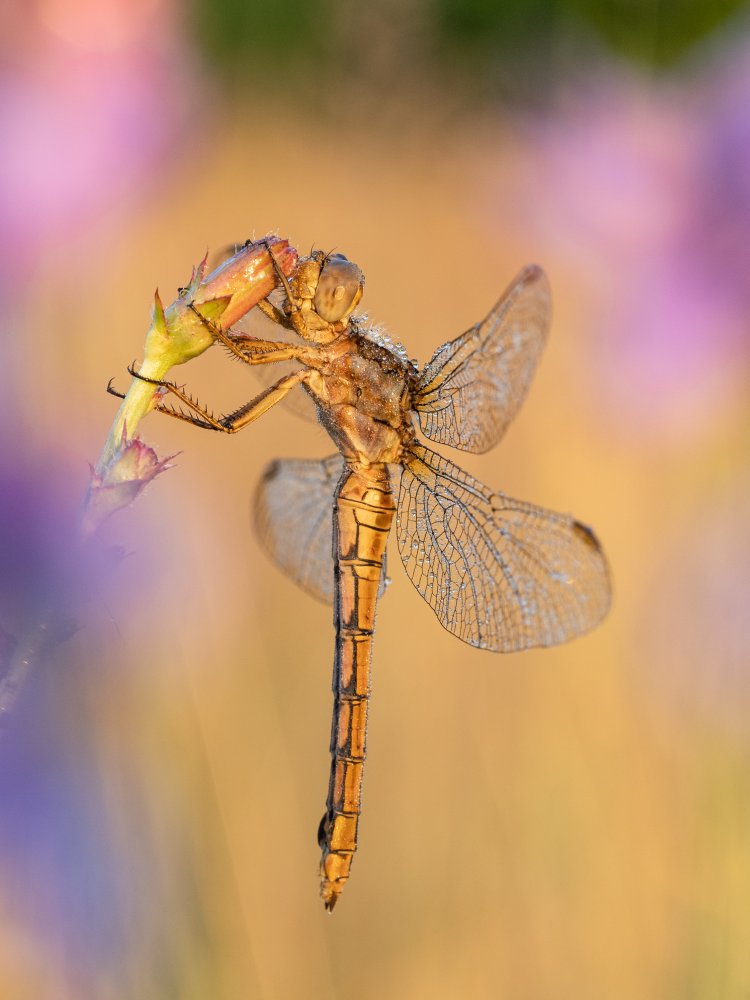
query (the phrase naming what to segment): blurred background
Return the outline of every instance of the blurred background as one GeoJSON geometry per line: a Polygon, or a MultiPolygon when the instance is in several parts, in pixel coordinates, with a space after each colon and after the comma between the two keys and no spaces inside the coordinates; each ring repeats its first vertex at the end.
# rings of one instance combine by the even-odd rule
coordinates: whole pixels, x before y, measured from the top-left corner
{"type": "MultiPolygon", "coordinates": [[[[155,998],[526,998],[534,1000],[746,998],[750,992],[750,530],[749,416],[750,54],[747,5],[733,0],[460,0],[261,4],[256,0],[35,0],[0,11],[0,319],[5,335],[0,380],[1,629],[12,633],[56,570],[117,403],[103,389],[140,354],[155,286],[169,303],[204,253],[275,229],[299,248],[337,248],[359,263],[368,278],[363,305],[420,361],[483,316],[522,264],[536,260],[549,272],[556,306],[551,341],[525,407],[500,447],[485,457],[448,455],[494,488],[575,515],[596,527],[611,560],[616,601],[604,626],[566,647],[501,657],[470,649],[442,630],[391,554],[392,584],[379,609],[363,818],[353,876],[332,918],[318,900],[316,830],[328,788],[332,614],[286,581],[261,553],[250,524],[249,497],[270,458],[330,455],[324,431],[279,407],[238,437],[215,437],[152,415],[141,434],[174,467],[105,527],[104,538],[130,554],[78,613],[83,628],[34,675],[0,744],[0,994],[13,1000],[155,998]]],[[[254,394],[248,373],[215,350],[177,374],[221,412],[254,394]]]]}

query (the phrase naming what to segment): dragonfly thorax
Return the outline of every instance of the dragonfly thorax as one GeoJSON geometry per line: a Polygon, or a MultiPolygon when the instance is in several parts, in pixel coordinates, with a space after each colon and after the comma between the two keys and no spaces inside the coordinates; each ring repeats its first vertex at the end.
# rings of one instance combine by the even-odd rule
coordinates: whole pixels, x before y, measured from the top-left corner
{"type": "Polygon", "coordinates": [[[317,398],[322,422],[344,455],[351,459],[372,463],[397,461],[406,438],[411,436],[410,405],[410,368],[397,354],[371,341],[361,334],[354,332],[345,340],[345,350],[339,349],[319,371],[321,381],[312,382],[310,389],[317,398]]]}

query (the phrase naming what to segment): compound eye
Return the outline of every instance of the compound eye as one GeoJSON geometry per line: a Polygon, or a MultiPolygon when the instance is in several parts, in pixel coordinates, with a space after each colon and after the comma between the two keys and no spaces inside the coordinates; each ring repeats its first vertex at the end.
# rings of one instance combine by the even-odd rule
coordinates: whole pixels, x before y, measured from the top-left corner
{"type": "Polygon", "coordinates": [[[353,310],[361,298],[364,281],[364,277],[359,267],[339,253],[327,258],[321,270],[314,299],[314,308],[318,315],[327,322],[334,322],[345,319],[353,310]]]}

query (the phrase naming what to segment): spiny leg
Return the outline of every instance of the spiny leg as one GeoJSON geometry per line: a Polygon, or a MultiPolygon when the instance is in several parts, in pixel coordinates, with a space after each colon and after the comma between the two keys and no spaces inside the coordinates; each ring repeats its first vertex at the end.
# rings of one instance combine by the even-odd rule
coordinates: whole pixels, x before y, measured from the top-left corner
{"type": "Polygon", "coordinates": [[[263,340],[245,335],[231,337],[219,326],[203,315],[194,303],[190,303],[189,307],[222,345],[236,358],[246,364],[253,365],[274,363],[287,360],[298,359],[304,351],[302,345],[291,344],[280,342],[263,340]]]}
{"type": "Polygon", "coordinates": [[[112,384],[114,380],[113,376],[109,381],[106,389],[107,393],[121,399],[126,399],[126,394],[120,392],[114,388],[112,384]]]}
{"type": "Polygon", "coordinates": [[[257,304],[257,308],[276,324],[288,329],[293,329],[293,325],[287,316],[267,298],[260,300],[257,304]]]}
{"type": "Polygon", "coordinates": [[[216,340],[223,344],[235,357],[247,363],[248,359],[233,342],[220,326],[202,314],[199,309],[192,300],[188,305],[191,310],[214,336],[216,340]]]}
{"type": "MultiPolygon", "coordinates": [[[[181,409],[179,411],[164,403],[160,402],[153,405],[156,411],[157,411],[206,429],[219,429],[214,424],[190,414],[181,409]]],[[[110,394],[118,398],[123,400],[127,398],[127,394],[119,391],[112,386],[113,378],[111,378],[108,383],[106,391],[110,394]]],[[[132,366],[127,370],[142,381],[146,381],[158,385],[163,388],[167,388],[166,384],[149,379],[134,372],[132,366]]],[[[196,404],[192,399],[189,405],[193,408],[196,404]]]]}
{"type": "Polygon", "coordinates": [[[247,404],[230,414],[222,418],[229,433],[237,432],[255,420],[283,399],[292,388],[307,382],[316,374],[308,369],[303,369],[283,377],[266,389],[247,404]]]}
{"type": "Polygon", "coordinates": [[[310,346],[265,340],[242,334],[232,336],[232,342],[241,350],[243,363],[253,366],[291,360],[297,360],[304,363],[306,358],[311,352],[310,346]]]}
{"type": "MultiPolygon", "coordinates": [[[[154,403],[153,408],[157,411],[203,428],[215,430],[220,428],[216,427],[214,422],[210,422],[188,413],[181,409],[179,411],[163,402],[154,403]]],[[[135,372],[134,363],[128,369],[129,373],[140,380],[156,385],[161,388],[167,389],[172,385],[165,382],[148,378],[135,372]]],[[[108,381],[106,392],[122,400],[127,399],[127,394],[117,390],[112,386],[113,378],[108,381]]],[[[191,396],[185,401],[188,406],[202,413],[203,409],[191,396]]],[[[180,392],[175,385],[174,389],[180,392]]]]}
{"type": "Polygon", "coordinates": [[[269,255],[272,261],[277,278],[285,294],[291,315],[287,315],[284,311],[272,303],[268,297],[258,302],[257,306],[270,320],[286,329],[299,331],[299,325],[304,322],[300,319],[301,312],[296,302],[289,282],[278,262],[271,245],[268,241],[264,241],[269,255]]]}
{"type": "Polygon", "coordinates": [[[131,366],[127,369],[133,377],[157,386],[176,396],[193,414],[188,414],[178,411],[164,403],[157,403],[154,408],[159,412],[184,420],[204,429],[210,429],[226,433],[235,433],[256,419],[283,399],[292,388],[309,380],[313,373],[306,369],[295,372],[280,379],[249,402],[233,412],[218,419],[210,412],[188,394],[173,383],[154,379],[141,375],[131,366]]]}
{"type": "Polygon", "coordinates": [[[202,427],[219,431],[227,430],[223,424],[209,410],[204,407],[188,393],[174,383],[145,376],[135,370],[134,363],[127,368],[129,374],[135,378],[169,392],[182,402],[192,413],[187,414],[161,402],[156,403],[154,407],[157,411],[186,421],[202,427]]]}
{"type": "Polygon", "coordinates": [[[277,260],[270,243],[266,241],[266,247],[271,259],[279,281],[286,295],[289,311],[288,317],[279,310],[275,310],[272,304],[268,303],[268,309],[263,307],[262,311],[273,320],[288,328],[294,329],[303,339],[308,339],[307,326],[304,314],[300,308],[294,296],[289,282],[277,260]],[[281,318],[277,320],[274,310],[281,318]]]}
{"type": "Polygon", "coordinates": [[[264,240],[267,251],[271,259],[278,279],[285,293],[291,310],[294,312],[298,311],[295,303],[290,284],[285,274],[279,264],[269,240],[264,240]]]}

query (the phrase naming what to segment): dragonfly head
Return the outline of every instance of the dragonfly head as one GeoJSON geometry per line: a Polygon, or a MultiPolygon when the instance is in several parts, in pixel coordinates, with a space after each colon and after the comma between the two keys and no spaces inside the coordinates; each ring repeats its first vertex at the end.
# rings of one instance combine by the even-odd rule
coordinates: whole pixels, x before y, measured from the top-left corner
{"type": "Polygon", "coordinates": [[[359,267],[340,253],[323,256],[313,301],[314,309],[321,318],[330,323],[346,321],[362,298],[365,277],[359,267]]]}
{"type": "Polygon", "coordinates": [[[290,283],[292,293],[298,304],[298,309],[305,321],[298,326],[295,322],[295,327],[300,335],[317,343],[326,343],[336,338],[346,327],[347,321],[362,297],[365,277],[359,267],[341,254],[329,254],[317,250],[300,262],[290,283]]]}

